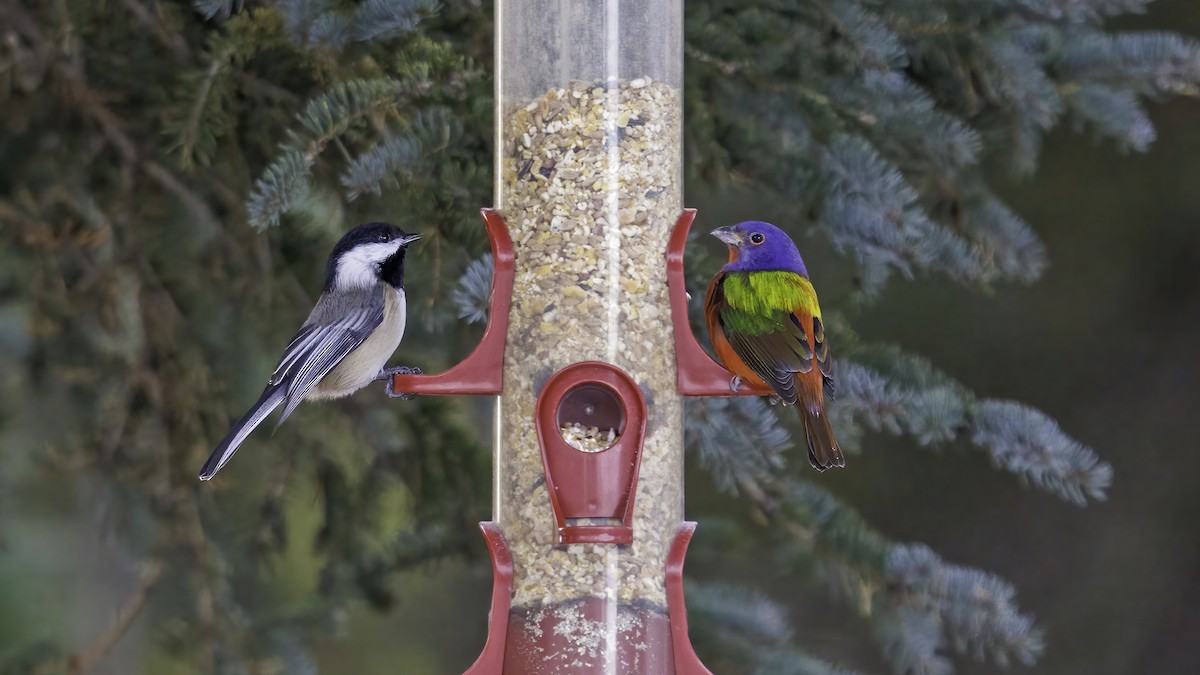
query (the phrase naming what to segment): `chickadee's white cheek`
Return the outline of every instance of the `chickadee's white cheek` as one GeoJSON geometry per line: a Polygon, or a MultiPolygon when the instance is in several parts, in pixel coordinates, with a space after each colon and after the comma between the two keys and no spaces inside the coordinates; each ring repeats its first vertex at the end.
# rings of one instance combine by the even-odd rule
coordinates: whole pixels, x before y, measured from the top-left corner
{"type": "Polygon", "coordinates": [[[379,280],[379,267],[384,261],[398,250],[401,245],[400,241],[392,241],[379,243],[359,245],[342,255],[339,260],[335,282],[339,288],[368,287],[379,280]]]}

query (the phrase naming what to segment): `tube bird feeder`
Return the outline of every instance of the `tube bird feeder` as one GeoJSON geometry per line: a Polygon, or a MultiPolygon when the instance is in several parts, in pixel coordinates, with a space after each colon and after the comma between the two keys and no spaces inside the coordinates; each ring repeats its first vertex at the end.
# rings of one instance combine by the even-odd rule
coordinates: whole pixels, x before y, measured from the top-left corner
{"type": "Polygon", "coordinates": [[[683,0],[498,0],[496,6],[496,91],[495,198],[498,211],[483,211],[495,262],[489,323],[479,347],[462,363],[439,375],[395,375],[392,390],[429,394],[496,394],[493,521],[482,525],[495,570],[488,642],[469,675],[708,674],[689,643],[682,587],[683,560],[696,524],[683,521],[683,397],[764,394],[752,389],[730,392],[731,374],[704,353],[689,328],[683,278],[683,249],[695,211],[682,209],[683,0]]]}
{"type": "MultiPolygon", "coordinates": [[[[509,322],[508,354],[497,416],[496,513],[514,559],[514,581],[504,673],[673,673],[665,581],[666,558],[683,517],[683,405],[676,390],[663,256],[670,227],[682,207],[683,5],[681,0],[500,0],[497,5],[496,198],[516,246],[517,270],[509,322]],[[556,474],[559,466],[544,464],[532,421],[547,383],[574,363],[600,362],[641,390],[647,425],[638,450],[636,483],[606,488],[617,477],[598,472],[556,474]],[[557,514],[550,507],[581,491],[628,490],[632,509],[627,525],[596,509],[557,514]],[[557,520],[566,518],[584,538],[562,540],[557,520]],[[608,544],[586,533],[603,529],[625,532],[608,544]]],[[[624,431],[579,413],[553,432],[581,428],[623,443],[633,411],[625,407],[624,431]]],[[[600,405],[605,390],[593,388],[592,408],[600,405]]],[[[581,377],[574,388],[589,386],[581,377]]]]}
{"type": "MultiPolygon", "coordinates": [[[[505,673],[663,673],[673,671],[665,582],[666,559],[683,518],[682,400],[676,391],[663,257],[670,227],[682,208],[682,0],[499,0],[496,11],[496,199],[515,244],[517,264],[497,425],[495,512],[513,556],[514,582],[505,673]],[[544,463],[534,424],[540,395],[553,395],[548,383],[583,361],[602,362],[644,398],[646,429],[633,462],[641,470],[625,485],[608,487],[625,476],[572,472],[569,466],[544,463]],[[554,507],[586,491],[625,490],[633,512],[620,519],[603,508],[556,513],[554,507]],[[569,519],[575,539],[562,539],[559,520],[569,519]],[[588,533],[623,532],[610,543],[588,533]]],[[[611,456],[629,433],[635,405],[621,398],[620,419],[592,421],[581,413],[543,435],[579,432],[595,436],[579,445],[611,456]],[[611,435],[615,447],[603,448],[611,435]]],[[[590,408],[599,410],[607,397],[604,388],[592,385],[590,408]]],[[[582,377],[573,383],[577,390],[596,380],[582,377]]]]}

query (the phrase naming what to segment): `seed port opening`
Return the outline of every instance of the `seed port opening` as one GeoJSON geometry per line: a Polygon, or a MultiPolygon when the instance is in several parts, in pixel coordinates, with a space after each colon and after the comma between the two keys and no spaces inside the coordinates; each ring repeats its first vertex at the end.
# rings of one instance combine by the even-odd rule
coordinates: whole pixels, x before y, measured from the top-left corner
{"type": "Polygon", "coordinates": [[[626,422],[624,408],[616,392],[603,385],[593,384],[582,384],[573,388],[564,395],[557,409],[556,421],[564,441],[582,452],[600,452],[613,446],[624,431],[626,422]]]}

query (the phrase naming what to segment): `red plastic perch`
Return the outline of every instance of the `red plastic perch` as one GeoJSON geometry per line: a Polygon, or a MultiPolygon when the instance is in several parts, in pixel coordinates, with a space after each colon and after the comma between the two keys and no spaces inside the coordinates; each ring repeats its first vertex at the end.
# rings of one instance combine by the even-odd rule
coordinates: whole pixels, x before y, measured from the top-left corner
{"type": "Polygon", "coordinates": [[[433,374],[410,375],[398,374],[392,377],[392,391],[432,395],[472,394],[481,395],[499,395],[503,387],[502,371],[515,269],[515,252],[505,221],[498,211],[481,209],[493,256],[494,268],[487,327],[480,342],[465,359],[444,372],[433,374]]]}
{"type": "Polygon", "coordinates": [[[671,235],[666,253],[667,275],[673,327],[677,367],[677,390],[685,396],[767,396],[773,393],[768,387],[744,383],[736,392],[731,390],[730,383],[734,375],[706,353],[695,338],[689,321],[683,259],[689,231],[697,213],[696,209],[685,209],[678,218],[671,235]]]}

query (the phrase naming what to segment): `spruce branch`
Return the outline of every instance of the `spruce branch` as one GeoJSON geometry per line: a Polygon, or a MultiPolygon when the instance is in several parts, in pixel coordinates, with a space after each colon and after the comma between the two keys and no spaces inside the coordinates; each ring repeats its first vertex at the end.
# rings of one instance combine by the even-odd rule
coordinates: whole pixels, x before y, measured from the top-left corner
{"type": "Polygon", "coordinates": [[[886,374],[857,363],[839,363],[838,378],[839,389],[838,420],[846,425],[864,424],[870,429],[909,434],[921,445],[933,445],[966,436],[976,446],[987,451],[996,466],[1014,474],[1038,488],[1083,507],[1088,499],[1103,500],[1112,479],[1112,468],[1090,449],[1064,434],[1057,424],[1043,413],[1018,403],[986,400],[977,401],[971,391],[937,371],[927,361],[889,348],[861,354],[888,368],[886,374]]]}
{"type": "Polygon", "coordinates": [[[1131,149],[1139,152],[1146,151],[1157,135],[1153,124],[1134,91],[1094,83],[1085,83],[1064,97],[1069,111],[1077,121],[1077,127],[1090,126],[1098,136],[1110,138],[1122,149],[1131,149]]]}
{"type": "Polygon", "coordinates": [[[367,0],[356,9],[353,17],[351,35],[353,40],[359,42],[390,38],[412,31],[424,16],[437,10],[437,0],[367,0]]]}
{"type": "MultiPolygon", "coordinates": [[[[771,526],[776,550],[782,552],[784,565],[813,557],[825,564],[831,576],[841,579],[845,595],[859,612],[872,621],[882,649],[896,674],[919,673],[946,675],[953,672],[953,664],[945,655],[947,648],[1004,665],[1013,660],[1031,665],[1044,649],[1042,634],[1030,618],[1018,612],[1011,584],[986,572],[945,563],[924,545],[897,545],[876,532],[851,508],[827,490],[783,472],[767,472],[749,480],[743,491],[771,526]]],[[[735,653],[748,647],[784,647],[790,631],[765,600],[743,594],[741,602],[728,600],[737,591],[723,588],[696,602],[700,614],[712,617],[714,638],[733,633],[731,648],[735,653]]]]}
{"type": "Polygon", "coordinates": [[[211,21],[215,19],[223,20],[229,18],[233,14],[241,11],[244,5],[244,0],[193,0],[192,4],[195,11],[201,15],[207,21],[211,21]]]}
{"type": "Polygon", "coordinates": [[[833,138],[821,154],[821,168],[828,195],[820,210],[820,220],[837,251],[853,256],[859,264],[865,293],[876,294],[893,270],[911,278],[915,269],[928,268],[938,261],[955,261],[967,258],[967,248],[962,239],[930,220],[918,202],[918,196],[898,169],[885,159],[861,137],[840,135],[833,138]]]}
{"type": "Polygon", "coordinates": [[[1106,17],[1130,13],[1143,13],[1150,0],[1017,0],[1014,4],[1022,10],[1030,13],[1035,16],[1069,24],[1094,24],[1106,17]]]}
{"type": "Polygon", "coordinates": [[[835,410],[839,413],[839,419],[846,417],[849,425],[858,415],[862,422],[875,431],[884,430],[895,435],[902,433],[901,422],[910,403],[909,391],[875,371],[852,362],[838,361],[837,383],[840,394],[835,410]]]}
{"type": "Polygon", "coordinates": [[[853,671],[814,658],[793,644],[794,630],[784,608],[778,603],[761,593],[722,583],[690,583],[686,585],[690,632],[693,644],[704,647],[706,651],[717,652],[721,660],[739,665],[739,671],[755,675],[856,675],[853,671]]]}
{"type": "Polygon", "coordinates": [[[1045,247],[1030,227],[997,198],[984,196],[978,200],[964,206],[960,221],[960,225],[968,241],[971,264],[957,267],[959,279],[986,286],[997,281],[1008,281],[1030,284],[1039,279],[1047,264],[1045,247]]]}
{"type": "Polygon", "coordinates": [[[1111,465],[1103,461],[1090,449],[1064,434],[1057,423],[1043,413],[1027,406],[1009,401],[984,400],[977,405],[972,418],[970,438],[973,443],[988,450],[996,465],[1028,480],[1035,486],[1081,506],[1086,505],[1088,499],[1103,500],[1114,475],[1111,465]]]}
{"type": "Polygon", "coordinates": [[[249,223],[254,227],[260,230],[278,225],[282,215],[292,209],[298,202],[309,194],[311,188],[310,181],[312,161],[300,151],[292,148],[288,148],[267,167],[262,177],[257,180],[246,206],[249,223]]]}
{"type": "Polygon", "coordinates": [[[319,39],[313,33],[313,25],[324,15],[329,11],[329,0],[279,0],[278,7],[282,15],[287,32],[294,43],[309,48],[319,46],[319,39]]]}
{"type": "Polygon", "coordinates": [[[955,177],[963,170],[976,164],[983,149],[983,140],[980,134],[964,120],[941,109],[927,91],[901,71],[867,71],[858,79],[836,88],[834,95],[846,104],[867,110],[879,121],[870,131],[870,140],[881,154],[899,163],[906,174],[925,174],[955,177]]]}
{"type": "Polygon", "coordinates": [[[438,9],[436,0],[366,0],[350,11],[331,8],[329,0],[283,0],[280,4],[289,32],[296,43],[311,48],[342,49],[350,43],[389,39],[413,31],[421,20],[438,9]]]}
{"type": "Polygon", "coordinates": [[[773,409],[761,398],[743,398],[720,397],[687,402],[688,423],[685,439],[687,445],[697,456],[701,464],[712,476],[718,487],[726,492],[736,494],[739,486],[764,473],[780,469],[784,465],[783,452],[791,448],[793,444],[786,429],[780,423],[773,409]]]}
{"type": "Polygon", "coordinates": [[[1012,144],[1011,164],[1017,175],[1030,175],[1036,167],[1043,137],[1060,119],[1064,106],[1058,87],[1047,72],[1043,56],[1021,39],[1025,36],[1018,32],[1008,32],[983,42],[982,58],[974,75],[983,83],[980,92],[987,104],[1002,109],[1008,118],[1007,135],[1012,144]]]}
{"type": "MultiPolygon", "coordinates": [[[[991,574],[974,569],[945,563],[926,545],[896,545],[888,555],[883,573],[889,594],[894,599],[899,613],[890,620],[898,620],[911,635],[927,635],[933,625],[939,637],[931,651],[928,638],[907,640],[913,653],[921,655],[920,660],[938,661],[928,655],[938,653],[945,641],[960,653],[967,653],[979,660],[990,659],[1003,667],[1013,660],[1031,666],[1045,649],[1043,635],[1030,618],[1018,612],[1014,602],[1015,592],[1011,584],[991,574]]],[[[934,665],[929,671],[938,672],[934,665]]]]}
{"type": "MultiPolygon", "coordinates": [[[[289,131],[289,142],[283,146],[281,154],[271,162],[256,183],[247,205],[250,223],[259,230],[278,225],[282,215],[296,207],[312,194],[311,169],[324,148],[354,124],[381,109],[394,108],[399,87],[395,81],[385,79],[369,80],[354,79],[336,85],[329,90],[311,99],[297,116],[297,128],[289,131]]],[[[378,166],[364,164],[352,166],[352,171],[363,172],[353,177],[363,179],[366,171],[378,166]]]]}
{"type": "Polygon", "coordinates": [[[232,79],[229,72],[229,61],[232,55],[232,47],[227,44],[222,51],[212,55],[206,68],[200,73],[190,73],[182,78],[179,89],[191,97],[191,104],[177,113],[174,120],[168,119],[168,129],[175,137],[169,149],[177,154],[180,167],[186,171],[198,164],[207,166],[215,149],[223,121],[226,119],[228,104],[232,96],[232,79]],[[171,126],[179,127],[172,131],[171,126]]]}
{"type": "Polygon", "coordinates": [[[784,609],[761,593],[722,583],[709,583],[705,584],[687,583],[687,592],[689,616],[694,615],[700,620],[697,633],[707,638],[742,642],[748,647],[759,645],[778,645],[788,640],[793,633],[784,609]]]}
{"type": "Polygon", "coordinates": [[[470,323],[479,323],[487,321],[490,302],[493,271],[493,260],[490,252],[471,262],[460,277],[457,286],[451,295],[459,317],[470,323]]]}
{"type": "Polygon", "coordinates": [[[388,79],[378,79],[368,80],[356,79],[336,84],[332,88],[310,100],[297,118],[300,127],[293,142],[297,146],[300,140],[307,145],[309,152],[320,152],[324,145],[348,129],[350,125],[378,110],[394,106],[400,88],[398,82],[388,79]]]}
{"type": "Polygon", "coordinates": [[[1071,34],[1069,40],[1065,40],[1056,63],[1056,74],[1066,82],[1106,84],[1148,96],[1171,95],[1195,96],[1200,93],[1200,42],[1174,34],[1149,32],[1107,34],[1097,31],[1085,31],[1071,34]]]}
{"type": "Polygon", "coordinates": [[[858,512],[826,489],[786,473],[771,476],[759,476],[754,490],[746,492],[767,517],[780,525],[779,533],[791,540],[794,555],[813,556],[826,563],[835,577],[840,577],[848,596],[855,599],[859,608],[871,605],[863,594],[874,588],[891,544],[869,525],[858,512]]]}
{"type": "Polygon", "coordinates": [[[320,671],[313,655],[294,630],[286,630],[291,626],[284,626],[279,629],[265,631],[265,644],[278,661],[280,672],[290,675],[318,675],[320,671]]]}
{"type": "Polygon", "coordinates": [[[857,671],[824,661],[795,648],[757,649],[751,666],[750,675],[860,675],[857,671]]]}
{"type": "MultiPolygon", "coordinates": [[[[832,20],[832,26],[851,48],[839,47],[849,52],[845,58],[855,69],[866,74],[907,67],[908,56],[900,39],[877,13],[870,11],[857,1],[831,3],[827,6],[828,18],[832,20]]],[[[818,9],[826,8],[822,4],[818,9]]]]}
{"type": "Polygon", "coordinates": [[[840,360],[837,365],[837,381],[841,394],[834,409],[843,429],[862,424],[875,431],[883,430],[893,434],[910,434],[923,446],[954,438],[962,429],[970,392],[937,370],[927,360],[892,349],[868,348],[856,354],[881,368],[877,370],[858,363],[840,360]]]}
{"type": "Polygon", "coordinates": [[[304,45],[311,48],[341,49],[345,47],[347,43],[352,41],[353,21],[352,16],[335,11],[326,11],[319,15],[307,28],[307,38],[304,45]]]}
{"type": "Polygon", "coordinates": [[[346,199],[352,201],[362,194],[368,192],[377,195],[382,194],[382,188],[385,183],[399,185],[398,175],[411,173],[421,155],[421,145],[416,139],[408,135],[402,135],[389,138],[357,156],[342,175],[341,182],[346,191],[346,199]]]}
{"type": "Polygon", "coordinates": [[[899,675],[950,675],[954,672],[953,663],[944,653],[944,637],[935,614],[908,607],[901,607],[881,612],[874,623],[876,638],[880,643],[884,655],[892,666],[893,672],[899,675]]]}

